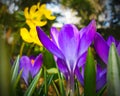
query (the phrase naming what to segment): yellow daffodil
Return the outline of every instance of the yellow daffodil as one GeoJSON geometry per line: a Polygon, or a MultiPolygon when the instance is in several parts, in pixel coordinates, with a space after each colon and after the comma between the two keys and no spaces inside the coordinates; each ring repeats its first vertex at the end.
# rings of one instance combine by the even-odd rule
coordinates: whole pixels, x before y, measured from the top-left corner
{"type": "Polygon", "coordinates": [[[23,40],[27,42],[28,43],[34,43],[40,46],[42,46],[41,42],[39,40],[37,35],[36,28],[31,28],[29,32],[26,28],[21,28],[20,30],[20,34],[23,40]]]}
{"type": "Polygon", "coordinates": [[[33,5],[30,9],[27,7],[25,8],[24,13],[26,20],[27,25],[31,28],[38,26],[43,26],[47,24],[47,20],[45,19],[44,21],[43,17],[49,19],[50,20],[54,20],[55,18],[55,16],[50,15],[53,13],[51,11],[46,8],[46,4],[44,4],[40,6],[40,3],[37,3],[37,5],[33,5]]]}

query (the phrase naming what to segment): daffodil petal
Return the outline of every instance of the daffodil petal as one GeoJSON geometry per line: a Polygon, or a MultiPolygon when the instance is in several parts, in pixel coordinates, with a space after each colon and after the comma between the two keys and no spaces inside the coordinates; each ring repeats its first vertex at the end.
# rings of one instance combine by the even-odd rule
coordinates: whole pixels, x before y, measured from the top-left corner
{"type": "Polygon", "coordinates": [[[35,11],[36,11],[37,7],[38,6],[34,5],[30,8],[30,15],[34,15],[35,11]]]}
{"type": "Polygon", "coordinates": [[[35,20],[26,20],[27,25],[31,28],[35,28],[36,27],[33,21],[35,20]]]}
{"type": "Polygon", "coordinates": [[[28,8],[27,6],[24,10],[24,15],[27,20],[29,17],[28,8]]]}
{"type": "Polygon", "coordinates": [[[36,21],[34,22],[36,26],[43,26],[47,24],[47,21],[36,21]]]}
{"type": "Polygon", "coordinates": [[[39,40],[37,33],[36,28],[32,28],[31,30],[30,28],[30,34],[32,38],[34,43],[40,46],[42,46],[41,42],[39,40]]]}
{"type": "Polygon", "coordinates": [[[32,43],[33,41],[31,38],[30,34],[26,28],[21,28],[20,30],[20,34],[23,40],[29,43],[32,43]]]}
{"type": "Polygon", "coordinates": [[[45,17],[50,20],[54,20],[56,17],[51,15],[52,13],[50,10],[46,10],[44,13],[45,17]]]}
{"type": "Polygon", "coordinates": [[[39,10],[40,4],[40,2],[37,3],[37,7],[39,10]]]}
{"type": "Polygon", "coordinates": [[[46,9],[46,4],[42,4],[40,8],[41,9],[46,9]]]}

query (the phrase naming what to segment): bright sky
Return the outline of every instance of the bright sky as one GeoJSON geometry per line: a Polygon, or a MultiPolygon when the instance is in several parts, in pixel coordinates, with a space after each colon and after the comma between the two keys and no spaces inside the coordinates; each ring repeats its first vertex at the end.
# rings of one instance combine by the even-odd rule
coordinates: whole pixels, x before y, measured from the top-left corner
{"type": "Polygon", "coordinates": [[[72,10],[73,9],[64,8],[62,5],[58,4],[59,5],[51,4],[47,4],[47,8],[48,8],[54,13],[60,13],[62,16],[57,17],[56,21],[59,23],[54,23],[54,25],[52,26],[60,27],[64,24],[72,23],[73,24],[80,24],[80,20],[81,18],[76,16],[77,14],[78,13],[72,10]]]}

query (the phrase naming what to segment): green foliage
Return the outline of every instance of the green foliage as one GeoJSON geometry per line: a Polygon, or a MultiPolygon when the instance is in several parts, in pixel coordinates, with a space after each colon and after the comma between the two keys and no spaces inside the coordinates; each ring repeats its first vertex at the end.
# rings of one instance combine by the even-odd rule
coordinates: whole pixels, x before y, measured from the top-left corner
{"type": "Polygon", "coordinates": [[[117,52],[116,49],[115,44],[114,46],[113,42],[110,48],[109,54],[108,67],[107,80],[107,84],[108,96],[119,96],[120,94],[120,90],[119,92],[120,86],[120,57],[119,57],[117,52]]]}

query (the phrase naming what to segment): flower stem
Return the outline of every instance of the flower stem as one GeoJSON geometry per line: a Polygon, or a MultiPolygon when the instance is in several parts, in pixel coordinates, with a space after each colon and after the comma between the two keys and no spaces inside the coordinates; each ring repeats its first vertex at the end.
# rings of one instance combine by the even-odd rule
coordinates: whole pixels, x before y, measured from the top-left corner
{"type": "Polygon", "coordinates": [[[70,81],[70,96],[74,96],[74,74],[75,73],[71,72],[70,81]]]}
{"type": "Polygon", "coordinates": [[[25,45],[25,43],[23,42],[20,49],[20,56],[22,56],[23,49],[25,45]]]}
{"type": "Polygon", "coordinates": [[[29,56],[31,51],[35,44],[33,43],[34,44],[30,45],[30,47],[27,53],[28,57],[29,56]]]}
{"type": "Polygon", "coordinates": [[[74,74],[75,73],[71,72],[68,82],[68,94],[70,94],[70,96],[74,96],[74,74]]]}

